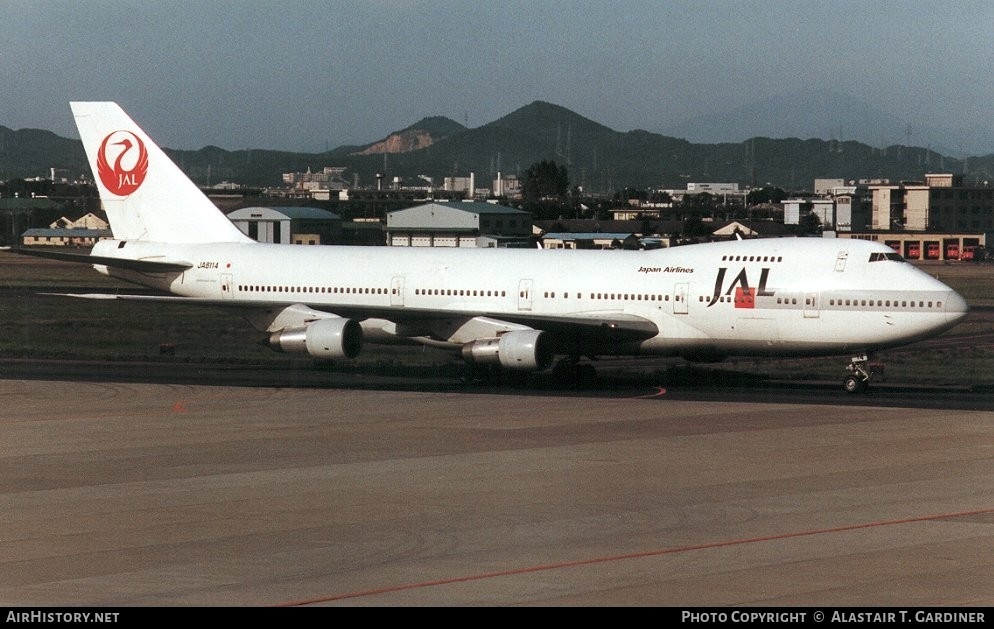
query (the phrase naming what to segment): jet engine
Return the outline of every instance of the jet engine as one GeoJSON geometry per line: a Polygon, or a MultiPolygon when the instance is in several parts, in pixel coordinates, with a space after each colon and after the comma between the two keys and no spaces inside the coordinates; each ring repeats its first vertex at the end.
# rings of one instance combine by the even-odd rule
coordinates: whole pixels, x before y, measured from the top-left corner
{"type": "Polygon", "coordinates": [[[305,327],[288,328],[271,334],[266,344],[276,351],[288,353],[305,353],[317,358],[355,358],[359,353],[363,344],[363,336],[360,324],[355,320],[343,318],[327,318],[315,320],[305,327]]]}
{"type": "Polygon", "coordinates": [[[506,333],[496,338],[482,339],[466,343],[461,349],[462,357],[470,364],[498,364],[507,369],[534,371],[539,371],[551,365],[553,355],[547,339],[541,330],[514,330],[506,333]]]}

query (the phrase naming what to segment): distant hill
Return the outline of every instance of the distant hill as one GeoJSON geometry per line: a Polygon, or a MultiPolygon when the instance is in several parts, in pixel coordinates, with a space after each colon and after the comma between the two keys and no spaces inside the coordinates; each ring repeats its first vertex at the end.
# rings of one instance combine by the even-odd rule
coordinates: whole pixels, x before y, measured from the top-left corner
{"type": "Polygon", "coordinates": [[[34,129],[23,129],[15,131],[0,125],[0,179],[48,176],[51,167],[66,168],[75,176],[89,171],[81,142],[61,137],[49,131],[34,129]]]}
{"type": "Polygon", "coordinates": [[[467,130],[464,126],[446,117],[429,117],[403,130],[392,133],[386,138],[355,152],[356,155],[366,155],[388,153],[403,153],[429,147],[436,142],[455,134],[467,130]]]}
{"type": "Polygon", "coordinates": [[[695,143],[718,143],[739,142],[755,137],[848,140],[858,141],[878,148],[898,144],[927,147],[942,154],[960,157],[994,153],[994,130],[990,126],[978,125],[968,130],[935,124],[932,120],[905,120],[880,110],[860,100],[829,90],[807,92],[782,94],[717,113],[697,116],[677,124],[660,129],[661,133],[683,138],[695,143]]]}
{"type": "MultiPolygon", "coordinates": [[[[326,166],[345,167],[348,182],[358,178],[360,185],[373,185],[377,173],[411,179],[424,174],[441,186],[442,177],[475,175],[479,186],[487,186],[497,172],[519,174],[536,161],[551,160],[566,166],[572,183],[592,193],[606,193],[628,187],[684,187],[687,182],[733,182],[755,186],[774,185],[793,190],[811,189],[814,178],[920,180],[925,172],[964,172],[990,181],[994,168],[994,154],[960,161],[925,148],[892,145],[885,148],[853,140],[752,137],[738,142],[700,143],[642,130],[618,132],[555,104],[537,101],[473,130],[444,117],[429,117],[368,145],[342,146],[328,152],[312,154],[257,149],[232,151],[210,146],[194,151],[165,151],[200,185],[231,181],[250,186],[281,186],[283,172],[320,170],[326,166]]],[[[0,179],[47,176],[51,167],[64,168],[74,175],[88,170],[79,141],[62,138],[50,132],[27,129],[14,131],[0,126],[0,179]]]]}

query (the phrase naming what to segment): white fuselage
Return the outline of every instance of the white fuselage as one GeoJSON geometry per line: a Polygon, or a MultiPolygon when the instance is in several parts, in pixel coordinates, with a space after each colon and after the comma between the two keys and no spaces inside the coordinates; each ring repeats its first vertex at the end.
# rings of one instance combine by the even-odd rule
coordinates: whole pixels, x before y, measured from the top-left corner
{"type": "Polygon", "coordinates": [[[636,318],[652,322],[659,331],[653,337],[608,347],[595,343],[590,351],[606,355],[650,354],[669,355],[808,355],[864,352],[910,343],[954,326],[968,311],[964,300],[948,286],[894,256],[891,249],[881,244],[849,239],[792,238],[751,240],[683,246],[653,251],[615,251],[411,248],[271,245],[254,243],[178,244],[109,241],[98,244],[93,255],[147,259],[185,260],[194,266],[183,273],[146,274],[102,267],[103,272],[181,296],[244,305],[302,304],[325,313],[362,313],[364,333],[373,341],[401,337],[457,346],[492,332],[469,325],[474,319],[527,317],[636,318]]]}

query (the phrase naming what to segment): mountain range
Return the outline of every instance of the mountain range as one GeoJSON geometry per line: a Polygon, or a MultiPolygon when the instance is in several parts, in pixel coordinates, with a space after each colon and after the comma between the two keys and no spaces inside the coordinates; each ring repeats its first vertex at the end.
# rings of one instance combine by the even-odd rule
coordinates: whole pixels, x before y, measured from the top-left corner
{"type": "MultiPolygon", "coordinates": [[[[790,137],[776,139],[762,135],[761,110],[773,115],[776,103],[756,104],[755,109],[741,108],[722,116],[701,117],[662,134],[638,129],[621,133],[555,104],[536,101],[487,124],[471,129],[445,117],[431,116],[364,146],[342,146],[324,153],[299,153],[259,149],[228,151],[211,145],[195,151],[165,150],[201,186],[230,181],[249,186],[281,186],[284,172],[319,171],[327,166],[345,167],[346,181],[372,187],[379,173],[391,182],[394,177],[412,181],[421,176],[430,177],[439,188],[444,177],[475,175],[479,186],[487,186],[496,173],[519,174],[536,162],[549,159],[567,167],[571,183],[591,193],[608,193],[625,188],[683,188],[687,182],[735,182],[750,186],[774,185],[790,190],[811,190],[814,178],[920,180],[925,172],[962,172],[986,181],[994,170],[994,152],[959,160],[935,150],[940,142],[917,146],[895,143],[884,146],[842,137],[856,134],[856,120],[865,120],[868,129],[874,125],[870,109],[862,117],[844,112],[850,122],[835,138],[830,134],[837,118],[825,117],[829,139],[790,137]],[[707,142],[721,131],[740,134],[742,141],[707,142]],[[704,139],[696,143],[677,135],[704,139]]],[[[66,169],[73,176],[89,172],[80,142],[36,129],[11,130],[0,125],[0,180],[48,175],[50,168],[66,169]]],[[[783,129],[794,129],[783,105],[780,114],[783,129]]],[[[827,107],[845,111],[839,100],[827,107]]]]}
{"type": "Polygon", "coordinates": [[[817,90],[779,95],[713,114],[697,116],[658,130],[662,134],[675,135],[697,143],[741,142],[754,137],[789,137],[852,140],[879,147],[895,144],[924,146],[944,155],[961,157],[994,153],[994,128],[981,124],[963,128],[928,120],[903,119],[852,97],[829,90],[817,90]]]}

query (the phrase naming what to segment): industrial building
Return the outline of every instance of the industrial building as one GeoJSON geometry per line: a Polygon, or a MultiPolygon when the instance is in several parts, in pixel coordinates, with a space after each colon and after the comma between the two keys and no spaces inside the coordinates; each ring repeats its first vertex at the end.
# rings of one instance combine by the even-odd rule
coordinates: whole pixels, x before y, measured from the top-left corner
{"type": "Polygon", "coordinates": [[[840,232],[863,232],[868,228],[870,220],[870,192],[865,184],[854,184],[846,185],[840,180],[815,179],[815,198],[798,198],[786,199],[782,202],[784,213],[784,225],[798,225],[802,216],[809,214],[816,215],[824,229],[840,232]]]}
{"type": "Polygon", "coordinates": [[[928,261],[975,260],[986,250],[989,234],[994,233],[994,189],[986,186],[965,186],[962,175],[946,173],[930,173],[924,175],[924,182],[876,183],[868,186],[871,202],[870,230],[861,231],[855,230],[848,237],[884,242],[907,259],[928,261]]]}
{"type": "Polygon", "coordinates": [[[964,186],[962,175],[947,174],[926,174],[924,182],[904,182],[894,185],[877,185],[869,186],[872,197],[872,230],[898,229],[917,231],[994,231],[994,187],[964,186]]]}
{"type": "Polygon", "coordinates": [[[387,213],[387,244],[392,246],[437,247],[466,247],[517,246],[527,241],[531,234],[531,213],[496,204],[481,202],[434,202],[387,213]]]}
{"type": "Polygon", "coordinates": [[[22,244],[26,246],[87,247],[91,247],[99,240],[112,238],[110,229],[99,229],[77,228],[70,229],[64,228],[31,228],[22,233],[22,244]]]}
{"type": "Polygon", "coordinates": [[[48,228],[31,228],[21,234],[21,243],[26,246],[92,247],[98,240],[113,238],[108,222],[93,213],[88,213],[75,220],[63,216],[50,224],[48,228]]]}
{"type": "Polygon", "coordinates": [[[881,242],[891,247],[905,258],[912,261],[980,261],[986,249],[989,234],[985,232],[921,232],[891,231],[844,234],[839,233],[839,237],[848,237],[881,242]]]}

